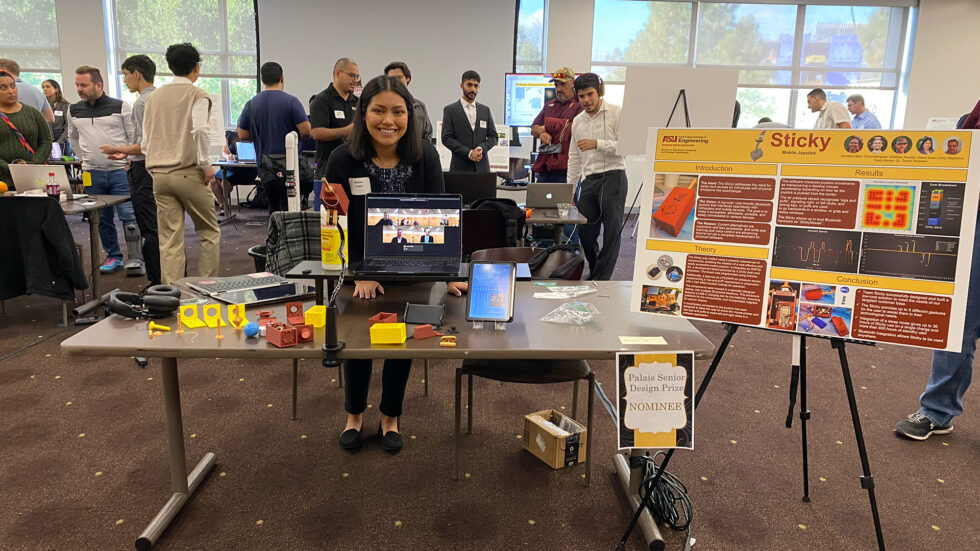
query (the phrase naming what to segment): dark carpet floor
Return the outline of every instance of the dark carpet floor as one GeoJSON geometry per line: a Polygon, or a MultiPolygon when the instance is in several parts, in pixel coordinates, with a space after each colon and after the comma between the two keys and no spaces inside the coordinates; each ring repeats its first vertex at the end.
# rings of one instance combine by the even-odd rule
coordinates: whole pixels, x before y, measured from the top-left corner
{"type": "MultiPolygon", "coordinates": [[[[197,360],[183,362],[180,373],[188,459],[194,465],[206,450],[217,453],[217,466],[158,544],[159,549],[614,549],[631,516],[613,471],[615,425],[602,409],[597,410],[592,488],[582,487],[583,466],[553,470],[521,448],[522,415],[545,408],[571,408],[571,385],[528,386],[477,381],[474,434],[464,439],[464,480],[451,481],[453,363],[432,362],[429,397],[422,396],[422,369],[413,370],[402,425],[407,447],[391,458],[372,440],[356,455],[341,452],[336,441],[344,423],[343,392],[336,387],[336,371],[301,362],[300,419],[289,420],[290,366],[288,361],[197,360]]],[[[170,494],[158,359],[142,370],[132,360],[61,357],[59,343],[81,328],[59,329],[60,303],[41,297],[22,297],[5,302],[0,328],[0,549],[127,549],[170,494]]],[[[677,453],[669,469],[687,484],[695,507],[694,550],[868,550],[876,547],[867,494],[858,484],[861,468],[837,357],[826,340],[809,340],[809,448],[812,503],[803,503],[799,418],[791,431],[784,426],[788,400],[790,337],[759,330],[741,329],[696,414],[696,449],[677,453]]],[[[929,372],[929,352],[892,346],[848,348],[888,549],[980,549],[979,394],[971,392],[953,434],[919,443],[896,439],[891,427],[914,409],[929,372]]],[[[265,213],[245,210],[237,226],[222,226],[222,271],[230,275],[253,270],[246,248],[265,239],[265,213]]],[[[631,279],[633,246],[627,225],[616,279],[631,279]]],[[[138,290],[146,282],[116,274],[105,277],[104,289],[138,290]]],[[[612,362],[593,364],[609,395],[614,387],[612,362]]],[[[712,323],[695,323],[715,344],[720,342],[724,328],[712,323]]],[[[80,244],[88,245],[87,226],[77,219],[71,222],[80,244]]],[[[192,267],[196,265],[197,236],[187,232],[192,267]]],[[[668,549],[683,549],[682,538],[668,532],[668,549]]],[[[379,420],[372,407],[365,416],[367,428],[379,420]]],[[[643,542],[634,534],[629,549],[643,549],[643,542]]],[[[699,377],[708,363],[697,363],[699,377]]],[[[377,387],[369,400],[377,405],[377,387]]]]}

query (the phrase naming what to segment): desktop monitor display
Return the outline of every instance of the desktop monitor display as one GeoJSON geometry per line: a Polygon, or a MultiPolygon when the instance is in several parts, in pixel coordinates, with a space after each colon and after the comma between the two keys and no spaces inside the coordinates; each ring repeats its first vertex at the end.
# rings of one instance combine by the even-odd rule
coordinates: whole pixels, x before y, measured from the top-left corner
{"type": "Polygon", "coordinates": [[[530,127],[534,119],[542,109],[545,103],[555,97],[554,85],[551,81],[551,74],[529,74],[507,73],[505,77],[505,125],[512,127],[530,127]]]}

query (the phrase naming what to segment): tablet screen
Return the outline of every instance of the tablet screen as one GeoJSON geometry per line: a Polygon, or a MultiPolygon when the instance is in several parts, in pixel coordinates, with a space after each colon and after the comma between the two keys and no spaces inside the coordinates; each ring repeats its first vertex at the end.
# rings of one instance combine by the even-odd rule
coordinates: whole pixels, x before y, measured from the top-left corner
{"type": "Polygon", "coordinates": [[[516,264],[508,262],[471,262],[471,269],[469,283],[467,311],[467,321],[501,321],[508,322],[513,319],[514,292],[516,271],[516,264]]]}

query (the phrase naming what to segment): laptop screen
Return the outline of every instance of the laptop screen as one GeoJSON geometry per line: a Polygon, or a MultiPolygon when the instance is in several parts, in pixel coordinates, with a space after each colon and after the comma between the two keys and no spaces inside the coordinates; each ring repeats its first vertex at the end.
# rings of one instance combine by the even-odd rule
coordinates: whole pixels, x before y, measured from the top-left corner
{"type": "Polygon", "coordinates": [[[239,141],[236,146],[237,158],[239,162],[256,162],[256,154],[253,142],[239,141]]]}
{"type": "Polygon", "coordinates": [[[393,195],[369,194],[366,198],[365,258],[390,257],[461,257],[461,197],[457,195],[393,195]]]}

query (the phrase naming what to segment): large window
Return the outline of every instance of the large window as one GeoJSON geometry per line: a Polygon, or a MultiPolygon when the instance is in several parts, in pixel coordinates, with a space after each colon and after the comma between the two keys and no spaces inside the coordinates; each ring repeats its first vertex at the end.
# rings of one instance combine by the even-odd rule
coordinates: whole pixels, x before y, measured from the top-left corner
{"type": "Polygon", "coordinates": [[[1,0],[0,5],[0,57],[15,60],[20,66],[22,80],[39,88],[44,79],[52,79],[60,82],[61,76],[55,0],[1,0]]]}
{"type": "Polygon", "coordinates": [[[198,83],[204,90],[221,97],[225,125],[231,127],[235,125],[244,103],[257,93],[256,34],[254,6],[252,0],[106,0],[108,13],[111,19],[110,48],[115,65],[111,69],[117,89],[122,97],[129,101],[135,100],[135,94],[130,94],[123,84],[119,67],[126,58],[135,54],[145,54],[153,59],[157,67],[156,85],[164,84],[172,79],[165,58],[166,47],[175,43],[190,42],[201,52],[203,60],[201,77],[198,83]]]}
{"type": "Polygon", "coordinates": [[[520,73],[541,73],[546,72],[545,61],[546,37],[545,32],[545,16],[547,9],[547,0],[520,0],[519,5],[515,63],[516,71],[520,73]]]}
{"type": "Polygon", "coordinates": [[[849,94],[863,93],[867,106],[887,128],[895,123],[893,111],[901,77],[901,58],[905,47],[908,8],[833,6],[822,5],[616,0],[595,0],[592,69],[605,78],[610,102],[622,98],[626,66],[637,65],[735,68],[740,72],[737,96],[742,108],[740,127],[751,127],[763,116],[798,127],[811,126],[817,117],[806,108],[806,93],[812,88],[823,87],[831,100],[844,102],[849,94]]]}

